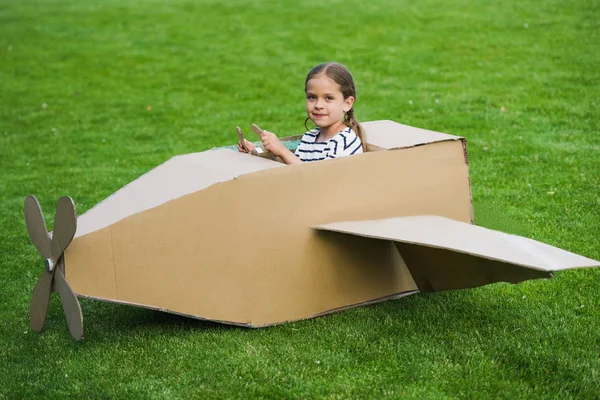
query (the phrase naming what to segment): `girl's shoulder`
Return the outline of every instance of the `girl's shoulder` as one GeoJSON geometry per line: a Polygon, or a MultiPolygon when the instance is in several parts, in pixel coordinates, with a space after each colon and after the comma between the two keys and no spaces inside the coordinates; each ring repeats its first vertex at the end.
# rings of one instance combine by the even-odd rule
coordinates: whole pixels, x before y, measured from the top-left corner
{"type": "Polygon", "coordinates": [[[363,152],[362,143],[360,139],[353,129],[348,127],[343,130],[330,139],[329,143],[330,143],[329,147],[331,148],[332,152],[335,156],[342,156],[351,155],[363,152]]]}
{"type": "Polygon", "coordinates": [[[337,142],[355,138],[358,137],[354,130],[350,127],[346,127],[346,128],[339,132],[330,139],[328,140],[332,141],[336,141],[337,142]]]}

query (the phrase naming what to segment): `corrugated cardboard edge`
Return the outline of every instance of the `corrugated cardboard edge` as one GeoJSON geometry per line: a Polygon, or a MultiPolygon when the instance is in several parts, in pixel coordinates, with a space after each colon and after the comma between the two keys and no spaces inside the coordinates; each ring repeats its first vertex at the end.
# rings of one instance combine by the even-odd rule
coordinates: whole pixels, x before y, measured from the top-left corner
{"type": "Polygon", "coordinates": [[[467,164],[467,177],[469,190],[469,194],[471,206],[471,224],[475,224],[475,219],[473,206],[473,202],[471,184],[470,176],[469,171],[469,165],[468,146],[466,138],[461,138],[465,160],[466,166],[467,164]]]}
{"type": "Polygon", "coordinates": [[[402,292],[398,293],[376,299],[363,302],[347,306],[336,308],[322,313],[316,314],[312,316],[304,319],[316,318],[316,317],[328,315],[332,313],[360,307],[364,306],[378,303],[390,300],[402,298],[414,294],[419,293],[418,289],[417,290],[410,291],[402,292]]]}
{"type": "Polygon", "coordinates": [[[229,321],[206,318],[194,315],[171,311],[167,309],[140,304],[116,300],[113,300],[91,296],[76,294],[77,298],[82,298],[109,303],[129,306],[133,306],[150,310],[163,312],[197,320],[245,328],[260,329],[295,322],[303,321],[351,309],[383,302],[390,300],[402,298],[420,292],[417,290],[412,291],[401,292],[379,298],[329,310],[324,312],[312,315],[308,317],[295,320],[291,320],[270,324],[259,325],[239,323],[229,321]]]}

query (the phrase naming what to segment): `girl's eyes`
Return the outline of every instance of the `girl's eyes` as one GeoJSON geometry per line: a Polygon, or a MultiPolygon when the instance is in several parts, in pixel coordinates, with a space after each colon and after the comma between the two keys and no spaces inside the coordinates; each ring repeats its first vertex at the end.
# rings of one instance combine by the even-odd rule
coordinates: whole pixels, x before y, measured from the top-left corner
{"type": "MultiPolygon", "coordinates": [[[[316,96],[312,95],[307,95],[306,99],[307,98],[309,100],[315,100],[316,98],[316,96]]],[[[336,99],[332,96],[326,96],[325,99],[329,101],[332,101],[336,99]]]]}

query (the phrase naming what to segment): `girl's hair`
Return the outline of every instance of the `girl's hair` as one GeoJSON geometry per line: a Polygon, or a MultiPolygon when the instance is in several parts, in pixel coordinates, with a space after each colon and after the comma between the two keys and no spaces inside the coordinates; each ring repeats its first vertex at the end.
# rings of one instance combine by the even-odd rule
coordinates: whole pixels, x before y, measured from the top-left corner
{"type": "MultiPolygon", "coordinates": [[[[307,84],[309,80],[321,74],[324,74],[339,85],[344,98],[345,99],[351,96],[356,99],[356,90],[353,78],[349,70],[341,64],[334,62],[329,62],[315,66],[308,74],[305,81],[305,93],[307,89],[307,84]]],[[[359,138],[362,144],[363,150],[365,153],[367,151],[367,147],[365,133],[362,127],[354,115],[354,106],[345,114],[344,122],[348,127],[352,128],[359,138]]],[[[310,118],[306,118],[305,123],[305,127],[309,119],[310,118]]]]}

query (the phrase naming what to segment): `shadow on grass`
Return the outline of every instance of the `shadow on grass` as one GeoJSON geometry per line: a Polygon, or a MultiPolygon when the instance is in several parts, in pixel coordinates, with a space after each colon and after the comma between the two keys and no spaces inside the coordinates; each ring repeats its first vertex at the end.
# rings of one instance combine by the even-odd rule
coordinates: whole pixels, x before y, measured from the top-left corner
{"type": "MultiPolygon", "coordinates": [[[[93,343],[129,338],[168,337],[183,337],[187,335],[253,334],[259,332],[268,336],[283,334],[291,330],[318,332],[324,335],[334,331],[341,335],[345,332],[358,331],[367,336],[387,335],[391,338],[422,336],[434,341],[473,335],[488,336],[511,334],[527,331],[526,326],[554,308],[552,300],[546,297],[547,307],[540,308],[540,303],[526,300],[523,291],[535,296],[544,294],[542,281],[527,284],[515,285],[498,283],[480,288],[431,293],[419,293],[403,298],[342,311],[311,319],[282,324],[274,327],[255,329],[198,319],[140,307],[80,298],[84,322],[84,342],[93,343]]],[[[56,334],[68,336],[63,311],[57,296],[53,296],[45,328],[41,335],[56,334]]]]}
{"type": "Polygon", "coordinates": [[[419,335],[435,340],[450,340],[455,337],[458,342],[461,337],[474,336],[491,336],[519,332],[531,313],[531,306],[517,301],[514,295],[502,294],[506,284],[496,284],[495,287],[459,290],[435,293],[419,293],[405,298],[382,303],[363,309],[353,310],[357,315],[354,323],[364,324],[365,328],[377,326],[379,332],[394,337],[403,337],[419,335]]]}
{"type": "Polygon", "coordinates": [[[161,311],[120,304],[111,303],[88,299],[80,299],[84,322],[84,340],[97,341],[112,340],[117,337],[164,336],[181,336],[182,333],[224,332],[246,328],[228,325],[206,320],[202,320],[161,311]]]}
{"type": "MultiPolygon", "coordinates": [[[[528,311],[508,296],[498,296],[498,290],[465,289],[438,293],[417,293],[408,297],[342,311],[315,318],[316,325],[330,325],[335,324],[359,326],[364,324],[368,326],[388,324],[396,328],[409,321],[411,328],[421,332],[431,329],[446,331],[467,331],[475,327],[485,329],[507,324],[511,325],[528,311]]],[[[120,335],[138,335],[148,331],[171,335],[177,335],[187,331],[201,332],[206,331],[218,332],[247,331],[251,332],[255,329],[198,319],[146,308],[105,302],[87,299],[80,299],[82,307],[86,337],[110,335],[116,333],[120,335]]],[[[292,322],[295,326],[314,319],[292,322]]],[[[285,323],[277,326],[290,325],[285,323]]]]}

